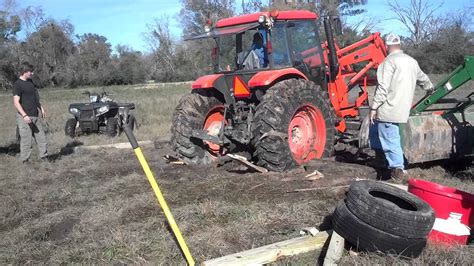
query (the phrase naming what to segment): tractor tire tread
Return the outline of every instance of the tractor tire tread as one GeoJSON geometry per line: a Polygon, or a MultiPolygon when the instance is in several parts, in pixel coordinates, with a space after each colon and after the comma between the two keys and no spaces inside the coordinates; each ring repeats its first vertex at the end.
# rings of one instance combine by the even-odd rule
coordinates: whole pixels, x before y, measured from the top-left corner
{"type": "Polygon", "coordinates": [[[425,238],[406,238],[394,235],[376,228],[360,219],[350,211],[344,201],[340,201],[334,212],[332,220],[334,230],[339,234],[347,241],[360,250],[372,252],[379,251],[387,253],[397,254],[408,257],[418,257],[426,245],[427,239],[425,238]]]}
{"type": "Polygon", "coordinates": [[[410,193],[390,185],[375,181],[367,180],[352,183],[347,194],[347,206],[351,212],[355,214],[361,220],[379,229],[392,234],[408,238],[415,238],[426,237],[431,230],[435,220],[435,215],[433,210],[427,203],[410,193]],[[374,193],[383,193],[384,196],[374,196],[374,193]]]}

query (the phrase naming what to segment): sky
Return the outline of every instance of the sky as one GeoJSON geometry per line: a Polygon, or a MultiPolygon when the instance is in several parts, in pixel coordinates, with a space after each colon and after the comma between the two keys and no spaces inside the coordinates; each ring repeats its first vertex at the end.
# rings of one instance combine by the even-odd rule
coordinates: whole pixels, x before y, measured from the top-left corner
{"type": "MultiPolygon", "coordinates": [[[[172,35],[177,39],[181,34],[181,27],[178,20],[178,14],[181,8],[181,0],[22,0],[17,2],[20,8],[31,6],[41,6],[46,16],[58,20],[68,19],[74,25],[76,34],[95,33],[106,37],[113,47],[119,44],[129,46],[136,50],[144,52],[149,51],[143,34],[148,31],[147,25],[153,24],[156,18],[167,17],[172,35]]],[[[386,6],[387,0],[368,0],[368,4],[363,7],[368,11],[363,14],[349,19],[350,22],[371,18],[379,23],[377,29],[383,33],[394,32],[403,35],[403,30],[401,25],[395,21],[389,19],[394,16],[388,11],[386,6]]],[[[430,4],[436,6],[444,2],[442,8],[438,10],[438,14],[451,13],[465,7],[471,7],[469,16],[471,20],[474,16],[474,5],[471,0],[429,0],[430,4]]],[[[407,5],[411,0],[397,0],[402,5],[407,5]]],[[[240,6],[242,0],[235,0],[240,6]]]]}

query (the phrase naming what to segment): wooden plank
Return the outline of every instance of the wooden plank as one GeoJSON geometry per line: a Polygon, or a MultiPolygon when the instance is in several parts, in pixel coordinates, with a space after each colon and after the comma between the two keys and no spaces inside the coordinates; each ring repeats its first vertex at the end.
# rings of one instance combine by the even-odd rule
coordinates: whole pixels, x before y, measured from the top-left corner
{"type": "Polygon", "coordinates": [[[329,236],[330,231],[319,232],[316,236],[304,236],[280,242],[241,252],[214,259],[203,262],[203,265],[210,266],[223,265],[221,266],[242,265],[252,265],[269,263],[288,256],[292,256],[310,251],[322,249],[329,236]]]}
{"type": "Polygon", "coordinates": [[[237,161],[262,173],[267,173],[268,171],[268,170],[262,167],[256,165],[250,162],[244,157],[239,155],[233,154],[227,154],[227,156],[237,161]]]}
{"type": "Polygon", "coordinates": [[[326,253],[326,256],[323,263],[323,266],[330,266],[337,265],[337,263],[340,259],[342,256],[344,248],[345,240],[344,238],[340,236],[337,232],[333,231],[331,235],[331,238],[328,249],[326,253]]]}

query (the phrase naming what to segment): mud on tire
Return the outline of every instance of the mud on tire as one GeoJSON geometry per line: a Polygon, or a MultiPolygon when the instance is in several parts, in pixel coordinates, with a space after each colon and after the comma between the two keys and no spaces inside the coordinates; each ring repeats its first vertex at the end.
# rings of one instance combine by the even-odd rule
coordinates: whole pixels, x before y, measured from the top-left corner
{"type": "Polygon", "coordinates": [[[192,137],[193,130],[199,130],[203,129],[207,117],[210,111],[224,104],[215,97],[213,96],[204,96],[197,93],[191,93],[182,97],[174,112],[172,121],[171,132],[172,133],[171,142],[173,150],[178,153],[178,156],[186,162],[194,164],[208,164],[212,162],[214,158],[209,152],[205,144],[202,140],[192,137]]]}
{"type": "Polygon", "coordinates": [[[335,126],[335,115],[326,91],[322,90],[320,86],[310,81],[302,80],[292,79],[277,83],[266,92],[261,102],[257,107],[254,122],[252,126],[254,157],[256,157],[259,165],[273,171],[283,171],[291,169],[297,165],[308,161],[311,159],[331,156],[334,148],[335,126]],[[290,135],[294,135],[290,127],[293,127],[295,119],[300,115],[304,116],[300,121],[309,120],[314,120],[314,123],[302,122],[308,124],[305,131],[315,135],[311,138],[313,143],[308,145],[312,146],[317,145],[319,149],[314,149],[309,152],[295,152],[298,148],[290,147],[290,135]],[[310,127],[313,127],[315,133],[311,133],[310,127]]]}
{"type": "Polygon", "coordinates": [[[368,180],[353,182],[348,191],[346,200],[347,208],[356,216],[361,220],[385,232],[399,236],[409,238],[419,238],[426,237],[431,230],[435,220],[435,215],[433,209],[424,201],[412,194],[390,185],[375,181],[368,180]]]}

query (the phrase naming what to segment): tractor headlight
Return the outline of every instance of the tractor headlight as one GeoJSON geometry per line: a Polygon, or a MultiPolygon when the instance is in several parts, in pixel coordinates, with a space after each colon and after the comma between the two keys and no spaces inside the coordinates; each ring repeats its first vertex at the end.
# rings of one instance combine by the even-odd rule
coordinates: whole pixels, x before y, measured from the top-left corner
{"type": "Polygon", "coordinates": [[[97,109],[97,114],[95,115],[101,115],[109,111],[109,106],[105,105],[107,106],[103,106],[97,109]]]}
{"type": "Polygon", "coordinates": [[[259,15],[258,22],[262,24],[263,23],[266,21],[266,17],[263,15],[261,15],[260,17],[259,15]]]}
{"type": "Polygon", "coordinates": [[[70,108],[69,111],[73,114],[78,114],[79,112],[80,111],[76,108],[70,108]]]}

